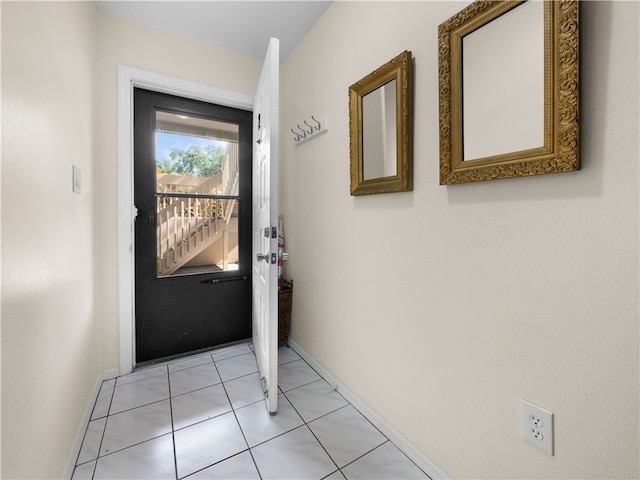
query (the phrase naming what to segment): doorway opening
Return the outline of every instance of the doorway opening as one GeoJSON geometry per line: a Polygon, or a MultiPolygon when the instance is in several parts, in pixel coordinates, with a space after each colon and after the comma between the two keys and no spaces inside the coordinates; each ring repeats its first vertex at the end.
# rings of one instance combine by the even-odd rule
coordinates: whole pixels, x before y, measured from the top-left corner
{"type": "Polygon", "coordinates": [[[254,95],[248,95],[149,71],[119,64],[118,69],[118,244],[118,289],[119,371],[120,375],[130,374],[135,365],[135,279],[134,225],[137,213],[134,207],[133,192],[134,188],[133,115],[134,89],[138,87],[154,91],[168,93],[251,112],[254,104],[254,95]]]}
{"type": "Polygon", "coordinates": [[[135,364],[148,364],[245,340],[251,337],[251,224],[252,112],[137,88],[134,92],[134,202],[137,211],[134,240],[135,262],[135,364]]]}

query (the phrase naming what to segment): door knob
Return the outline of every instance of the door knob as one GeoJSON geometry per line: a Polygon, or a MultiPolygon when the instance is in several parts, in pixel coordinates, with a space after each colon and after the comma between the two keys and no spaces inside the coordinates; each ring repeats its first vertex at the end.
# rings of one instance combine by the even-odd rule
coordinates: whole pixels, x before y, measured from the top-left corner
{"type": "Polygon", "coordinates": [[[269,254],[268,252],[265,254],[257,253],[256,256],[258,262],[262,261],[263,260],[268,263],[269,263],[269,254]]]}

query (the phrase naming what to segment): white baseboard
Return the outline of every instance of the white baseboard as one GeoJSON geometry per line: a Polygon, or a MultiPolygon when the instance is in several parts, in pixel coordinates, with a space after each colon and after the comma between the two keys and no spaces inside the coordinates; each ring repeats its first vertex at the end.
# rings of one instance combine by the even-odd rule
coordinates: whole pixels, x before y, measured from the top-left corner
{"type": "Polygon", "coordinates": [[[119,369],[114,369],[103,372],[99,375],[96,381],[82,420],[80,425],[76,433],[76,437],[68,458],[67,464],[62,479],[71,479],[74,471],[76,462],[83,442],[85,433],[91,418],[92,412],[100,391],[103,381],[115,378],[119,375],[119,369]]]}
{"type": "Polygon", "coordinates": [[[294,351],[298,354],[328,382],[337,389],[337,391],[370,421],[394,444],[429,476],[433,479],[441,479],[446,480],[451,479],[449,475],[437,465],[393,426],[365,402],[340,381],[328,370],[293,340],[289,339],[288,343],[294,351]]]}

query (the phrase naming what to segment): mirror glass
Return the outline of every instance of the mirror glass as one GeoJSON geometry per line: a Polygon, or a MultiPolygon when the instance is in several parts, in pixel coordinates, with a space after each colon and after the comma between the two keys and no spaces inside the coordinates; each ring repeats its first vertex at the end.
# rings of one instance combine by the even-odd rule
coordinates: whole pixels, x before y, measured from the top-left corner
{"type": "Polygon", "coordinates": [[[463,160],[476,159],[544,146],[544,3],[539,1],[527,1],[493,20],[482,28],[478,29],[463,37],[462,46],[463,97],[464,101],[463,118],[464,142],[463,147],[463,160]]]}
{"type": "Polygon", "coordinates": [[[351,195],[365,195],[411,191],[413,187],[413,91],[412,56],[410,51],[405,51],[349,87],[349,122],[351,195]]]}
{"type": "Polygon", "coordinates": [[[397,171],[396,164],[397,142],[396,128],[396,81],[395,79],[362,97],[363,157],[363,178],[366,180],[391,176],[395,176],[397,171]]]}

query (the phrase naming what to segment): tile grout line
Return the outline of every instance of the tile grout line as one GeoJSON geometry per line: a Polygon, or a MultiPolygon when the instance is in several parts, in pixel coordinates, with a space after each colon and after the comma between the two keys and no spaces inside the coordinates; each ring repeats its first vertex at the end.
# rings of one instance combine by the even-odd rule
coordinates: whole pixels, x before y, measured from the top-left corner
{"type": "MultiPolygon", "coordinates": [[[[299,356],[295,350],[291,349],[299,358],[278,365],[278,367],[301,360],[319,376],[319,379],[315,380],[299,385],[288,390],[287,391],[283,390],[281,386],[278,386],[280,392],[303,422],[302,424],[257,444],[252,447],[248,447],[253,459],[252,449],[261,445],[263,445],[277,438],[285,435],[304,426],[312,435],[316,440],[336,468],[336,470],[331,472],[322,478],[326,478],[334,473],[339,472],[346,478],[341,469],[337,464],[333,458],[329,453],[324,445],[317,437],[313,431],[309,426],[309,422],[305,420],[286,394],[288,392],[298,389],[316,382],[321,380],[325,382],[327,385],[331,386],[327,381],[306,362],[303,358],[299,356]]],[[[333,389],[347,404],[335,409],[330,412],[326,413],[315,419],[310,422],[312,422],[319,419],[331,414],[341,409],[352,405],[335,389],[333,389]]],[[[262,476],[258,468],[258,473],[262,479],[262,476]]],[[[383,435],[385,439],[385,443],[389,440],[383,435]]],[[[257,401],[253,404],[257,403],[262,400],[257,401]]],[[[362,415],[357,409],[355,410],[362,415]]],[[[246,405],[240,408],[248,406],[246,405]]],[[[235,407],[234,409],[234,415],[235,413],[235,407]]],[[[370,453],[370,451],[364,454],[370,453]]],[[[244,436],[244,430],[243,433],[244,436]]],[[[254,461],[255,464],[255,458],[254,461]]],[[[257,469],[257,463],[256,466],[257,469]]]]}
{"type": "MultiPolygon", "coordinates": [[[[308,430],[318,443],[325,452],[330,460],[332,461],[336,468],[336,471],[330,473],[322,478],[325,478],[330,475],[331,475],[337,471],[342,473],[340,468],[337,464],[324,445],[318,438],[310,427],[308,423],[302,416],[291,400],[287,397],[284,391],[283,394],[287,400],[294,410],[296,412],[303,422],[303,424],[308,430]]],[[[321,418],[333,412],[331,412],[317,418],[321,418]]],[[[300,388],[305,385],[300,386],[296,388],[300,388]]],[[[290,389],[289,391],[296,390],[294,389],[290,389]]],[[[350,404],[342,407],[342,409],[350,404]]],[[[335,412],[341,408],[334,410],[335,412]]]]}
{"type": "MultiPolygon", "coordinates": [[[[347,478],[342,469],[362,458],[386,443],[391,441],[365,416],[354,406],[338,392],[336,388],[332,390],[339,395],[347,404],[326,413],[308,422],[300,414],[284,391],[283,393],[296,412],[301,418],[311,433],[321,446],[336,466],[337,470],[346,478],[347,478]],[[381,434],[385,441],[346,464],[342,467],[340,467],[329,453],[325,446],[316,435],[312,428],[309,425],[309,424],[350,406],[368,422],[373,426],[376,431],[381,434]]],[[[305,360],[300,357],[320,378],[324,382],[331,387],[331,385],[305,360]]],[[[311,382],[289,390],[287,391],[289,392],[308,385],[315,382],[311,382]]]]}
{"type": "Polygon", "coordinates": [[[120,411],[107,415],[110,416],[114,416],[126,413],[128,413],[139,408],[147,407],[148,406],[159,403],[169,400],[170,397],[165,397],[167,398],[163,398],[139,405],[120,411]]]}
{"type": "MultiPolygon", "coordinates": [[[[225,412],[180,428],[176,430],[173,423],[173,409],[172,412],[172,434],[174,434],[174,461],[176,465],[176,479],[182,479],[188,477],[236,456],[245,451],[244,450],[205,467],[190,473],[180,478],[177,467],[177,453],[175,445],[175,432],[180,431],[222,416],[230,412],[225,412]]],[[[222,386],[230,406],[233,412],[233,407],[225,387],[221,376],[217,366],[216,361],[213,357],[213,354],[209,354],[210,358],[217,374],[220,379],[220,384],[217,383],[176,395],[177,397],[198,391],[218,385],[222,386]]],[[[178,372],[190,369],[201,365],[191,367],[175,371],[178,372]]]]}
{"type": "Polygon", "coordinates": [[[385,436],[384,435],[385,440],[380,444],[374,447],[363,454],[354,459],[346,464],[340,469],[340,470],[342,474],[342,469],[347,467],[351,465],[365,456],[373,452],[384,445],[388,443],[393,443],[385,436]]]}
{"type": "MultiPolygon", "coordinates": [[[[233,405],[226,389],[225,383],[223,380],[222,384],[229,401],[232,411],[237,422],[246,444],[247,444],[249,454],[255,467],[258,474],[260,480],[264,480],[263,479],[262,473],[261,473],[253,454],[252,448],[249,444],[244,431],[236,413],[236,409],[233,405]]],[[[254,350],[250,348],[250,350],[253,354],[254,358],[257,361],[254,350]]],[[[252,405],[261,401],[265,399],[261,399],[251,404],[252,405]]],[[[240,408],[242,408],[249,405],[247,405],[240,408]]],[[[237,378],[242,378],[241,376],[237,378]]],[[[217,363],[216,368],[217,370],[217,363]]],[[[259,373],[259,367],[258,370],[259,373]]]]}
{"type": "MultiPolygon", "coordinates": [[[[99,398],[101,389],[103,388],[101,384],[101,388],[98,394],[98,398],[95,403],[90,417],[89,418],[89,422],[87,423],[87,427],[85,431],[81,445],[77,455],[74,467],[74,473],[78,466],[83,464],[88,463],[93,460],[85,462],[79,463],[80,456],[82,452],[85,442],[87,439],[87,435],[89,431],[89,427],[92,421],[91,418],[92,417],[99,398]]],[[[105,424],[106,427],[106,421],[105,424]]],[[[103,383],[104,385],[104,380],[103,383]]],[[[104,431],[103,434],[104,436],[104,431]]],[[[95,465],[94,468],[95,470],[95,465]]]]}
{"type": "MultiPolygon", "coordinates": [[[[254,466],[260,478],[263,478],[253,453],[253,449],[270,441],[287,434],[303,426],[307,428],[334,465],[336,469],[327,475],[330,476],[339,472],[345,479],[347,477],[341,470],[352,464],[386,444],[389,443],[393,444],[389,438],[385,435],[364,415],[321,375],[303,358],[295,350],[290,349],[298,358],[277,364],[279,368],[284,365],[290,364],[299,360],[303,360],[304,364],[319,377],[316,379],[296,386],[285,391],[278,385],[279,392],[290,405],[301,420],[302,424],[294,428],[288,430],[253,446],[249,445],[245,432],[238,418],[237,411],[265,400],[261,399],[249,404],[236,408],[231,401],[227,388],[227,383],[238,379],[247,377],[256,373],[254,372],[250,373],[226,380],[223,380],[217,362],[211,353],[207,355],[213,363],[228,402],[237,424],[243,437],[247,449],[236,453],[194,472],[190,472],[187,477],[244,453],[249,452],[254,466]],[[325,446],[311,429],[309,424],[350,406],[370,424],[385,439],[382,443],[374,447],[346,464],[340,468],[325,446]],[[324,382],[336,393],[337,393],[346,404],[321,415],[318,417],[308,421],[302,417],[299,410],[293,404],[289,396],[294,391],[320,381],[324,382]]],[[[119,385],[119,380],[124,377],[118,377],[113,380],[115,380],[110,394],[105,421],[97,451],[92,473],[91,478],[94,478],[96,473],[98,460],[101,458],[100,453],[105,437],[107,425],[110,418],[121,413],[129,412],[134,409],[162,402],[164,399],[149,403],[111,414],[110,411],[113,405],[113,401],[115,397],[115,389],[120,386],[130,385],[138,382],[166,375],[169,392],[169,400],[173,454],[173,463],[176,480],[180,478],[179,475],[177,461],[177,448],[175,438],[176,432],[185,428],[207,421],[230,412],[225,412],[220,414],[181,428],[176,430],[175,426],[173,407],[173,398],[171,386],[171,375],[170,366],[182,362],[189,361],[184,360],[166,362],[163,366],[165,371],[162,375],[155,375],[119,385]]],[[[159,437],[157,436],[152,438],[109,453],[103,456],[109,455],[159,437]]],[[[203,387],[176,395],[176,397],[215,386],[216,384],[203,387]]],[[[250,353],[246,352],[221,359],[219,361],[231,360],[240,356],[250,353]]],[[[179,372],[200,366],[201,365],[192,365],[174,372],[179,372]]],[[[97,398],[91,415],[94,416],[98,402],[97,398]]],[[[78,468],[79,452],[74,470],[78,468]]],[[[255,359],[255,353],[249,345],[249,349],[255,359]]],[[[86,440],[88,431],[88,426],[82,443],[86,440]]],[[[417,467],[416,463],[407,457],[408,461],[417,467]]],[[[429,478],[429,476],[419,467],[417,468],[429,478]]],[[[101,389],[103,388],[105,383],[112,380],[104,380],[101,389]]],[[[101,420],[100,417],[91,421],[101,420]]],[[[330,390],[327,394],[333,393],[330,390]]],[[[407,456],[402,452],[405,457],[407,456]]]]}
{"type": "MultiPolygon", "coordinates": [[[[155,365],[149,369],[153,368],[157,368],[164,367],[165,371],[164,373],[143,378],[130,382],[119,384],[118,380],[121,380],[124,376],[117,377],[113,379],[105,380],[102,382],[101,389],[103,388],[104,384],[114,379],[113,386],[111,389],[111,393],[108,406],[106,410],[107,414],[103,417],[99,417],[95,419],[91,419],[95,411],[96,406],[97,406],[100,393],[98,393],[98,397],[95,402],[93,406],[92,412],[89,423],[104,418],[105,422],[100,441],[98,447],[95,459],[84,462],[81,464],[78,463],[80,453],[88,432],[89,430],[87,425],[81,446],[80,452],[78,454],[74,468],[74,472],[79,465],[83,465],[92,461],[95,462],[92,473],[91,478],[94,478],[97,467],[98,460],[101,458],[100,453],[104,439],[106,431],[106,427],[110,417],[124,413],[129,412],[136,409],[157,403],[160,403],[166,400],[170,400],[169,401],[171,420],[171,430],[173,447],[174,455],[174,467],[175,471],[176,479],[178,478],[177,463],[177,459],[175,443],[175,431],[173,417],[173,406],[170,383],[170,375],[169,366],[172,364],[178,363],[186,360],[181,360],[179,361],[168,361],[163,364],[155,365]],[[151,402],[114,413],[110,413],[110,412],[115,394],[115,389],[118,387],[130,385],[143,381],[161,377],[162,376],[167,375],[167,382],[169,390],[169,397],[165,399],[162,399],[151,402]]],[[[164,435],[159,435],[120,449],[107,453],[101,457],[105,457],[113,454],[144,443],[154,439],[159,438],[164,435]]],[[[224,389],[224,382],[219,374],[216,363],[214,359],[212,354],[208,354],[216,369],[220,378],[220,384],[222,384],[224,389]]],[[[250,352],[240,353],[236,355],[222,359],[220,360],[225,360],[234,358],[246,354],[251,353],[255,354],[250,348],[250,352]]],[[[175,371],[177,372],[182,371],[190,368],[194,368],[200,365],[196,365],[180,370],[175,371]]],[[[207,388],[214,385],[209,386],[194,390],[194,391],[201,390],[207,388]]],[[[242,378],[251,374],[246,374],[236,378],[242,378]]],[[[192,392],[185,392],[177,396],[183,395],[192,392]]],[[[233,406],[229,400],[232,411],[234,411],[233,406]]],[[[227,395],[227,399],[229,399],[228,395],[225,387],[225,394],[227,395]]],[[[207,420],[202,420],[204,421],[194,423],[194,424],[201,423],[207,420]]],[[[244,433],[240,427],[243,437],[244,433]]],[[[248,444],[245,438],[245,442],[248,444]]],[[[247,450],[243,450],[241,453],[247,450]]],[[[194,472],[188,475],[192,475],[194,472]]],[[[144,371],[144,369],[139,371],[144,371]]],[[[235,455],[232,456],[227,458],[235,456],[235,455]]],[[[202,355],[203,357],[206,355],[202,355]]],[[[255,465],[255,459],[254,462],[255,465]]]]}
{"type": "Polygon", "coordinates": [[[173,462],[175,479],[177,480],[178,478],[177,455],[176,451],[175,430],[174,426],[173,405],[173,397],[171,393],[171,377],[169,367],[170,363],[166,363],[166,370],[167,380],[169,395],[169,404],[170,410],[171,430],[172,441],[173,457],[173,462]]]}
{"type": "MultiPolygon", "coordinates": [[[[373,422],[341,394],[338,390],[337,386],[333,386],[308,363],[305,359],[292,349],[311,369],[319,375],[321,379],[331,386],[333,390],[341,396],[347,403],[344,407],[351,406],[368,422],[387,440],[371,450],[350,462],[343,467],[339,469],[340,473],[347,479],[346,475],[342,471],[342,469],[362,458],[375,450],[388,443],[398,448],[373,422]]],[[[398,449],[405,458],[426,476],[428,480],[432,478],[419,466],[402,451],[403,450],[398,449]]],[[[340,409],[340,408],[313,420],[312,422],[328,415],[340,409]]],[[[318,440],[322,444],[322,443],[318,440]]]]}
{"type": "MultiPolygon", "coordinates": [[[[109,414],[115,394],[115,390],[117,383],[117,378],[113,386],[109,403],[107,410],[107,414],[105,417],[105,423],[101,437],[96,454],[95,464],[93,470],[91,477],[93,479],[96,473],[98,461],[100,457],[100,453],[104,439],[109,418],[109,414]]],[[[96,402],[97,405],[97,399],[96,402]]],[[[95,404],[94,407],[95,410],[95,404]]],[[[88,426],[87,429],[88,432],[88,426]]]]}
{"type": "Polygon", "coordinates": [[[158,400],[126,410],[112,414],[110,414],[106,417],[101,417],[106,419],[101,441],[96,460],[110,456],[128,449],[162,437],[167,435],[172,432],[165,433],[156,435],[150,438],[143,440],[137,442],[132,444],[104,454],[105,455],[100,455],[100,451],[106,432],[106,427],[109,417],[111,417],[130,412],[136,409],[141,408],[147,407],[151,405],[158,404],[169,400],[170,412],[171,414],[171,405],[170,398],[165,398],[158,400]]]}
{"type": "MultiPolygon", "coordinates": [[[[260,477],[260,480],[262,480],[262,477],[256,464],[247,441],[246,437],[235,412],[235,410],[232,403],[217,365],[216,360],[212,357],[213,365],[221,381],[220,384],[224,391],[230,406],[231,410],[215,416],[182,428],[189,428],[190,426],[205,422],[214,418],[219,417],[228,413],[233,413],[246,445],[247,445],[247,449],[225,458],[211,464],[200,469],[190,473],[183,478],[187,478],[187,477],[203,471],[248,451],[250,454],[255,467],[260,477]]],[[[177,463],[177,454],[174,453],[175,460],[177,463]]],[[[234,358],[233,356],[228,358],[234,358]]],[[[226,358],[221,360],[226,360],[226,358]]]]}

